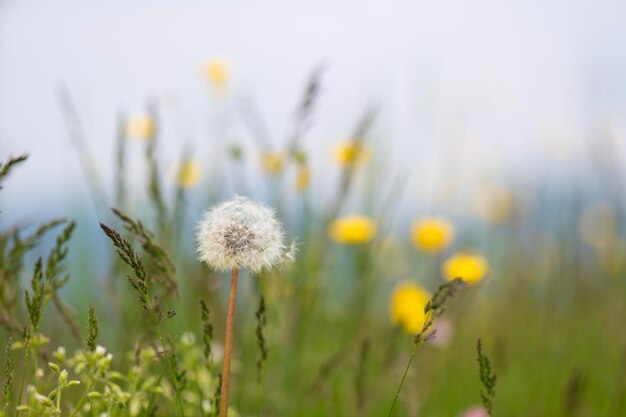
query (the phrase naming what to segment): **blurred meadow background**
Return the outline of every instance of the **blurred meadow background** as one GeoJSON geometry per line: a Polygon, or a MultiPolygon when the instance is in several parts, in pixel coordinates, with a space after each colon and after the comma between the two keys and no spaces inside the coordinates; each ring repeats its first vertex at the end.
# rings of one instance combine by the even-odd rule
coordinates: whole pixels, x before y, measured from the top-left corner
{"type": "Polygon", "coordinates": [[[216,411],[229,279],[198,261],[193,234],[205,209],[239,194],[273,207],[298,251],[294,262],[259,274],[242,271],[236,317],[230,402],[232,416],[615,416],[626,415],[626,229],[626,53],[626,3],[618,1],[511,1],[373,2],[113,1],[107,2],[0,0],[0,159],[3,163],[0,196],[0,341],[3,345],[3,415],[132,416],[214,416],[216,411]],[[143,259],[156,309],[145,311],[125,276],[133,273],[117,256],[99,221],[119,231],[143,259]],[[424,333],[426,303],[439,286],[459,277],[468,283],[424,333]],[[494,397],[476,354],[478,338],[497,378],[494,397]],[[41,292],[40,321],[31,306],[41,292]],[[7,161],[24,153],[28,160],[7,165],[7,161]],[[421,343],[403,379],[416,340],[421,343]],[[81,384],[66,384],[59,369],[81,384]],[[66,218],[65,225],[46,222],[66,218]]]}

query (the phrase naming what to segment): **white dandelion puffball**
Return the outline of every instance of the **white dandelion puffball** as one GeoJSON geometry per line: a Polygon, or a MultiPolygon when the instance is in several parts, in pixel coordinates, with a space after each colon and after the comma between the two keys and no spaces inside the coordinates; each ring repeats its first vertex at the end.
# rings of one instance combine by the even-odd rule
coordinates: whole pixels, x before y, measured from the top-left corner
{"type": "Polygon", "coordinates": [[[208,210],[198,225],[196,236],[199,259],[217,270],[226,271],[234,269],[245,268],[255,272],[270,268],[282,262],[284,258],[289,257],[283,240],[284,234],[281,224],[275,217],[274,211],[261,204],[251,201],[244,197],[237,196],[233,199],[222,203],[208,210]]]}

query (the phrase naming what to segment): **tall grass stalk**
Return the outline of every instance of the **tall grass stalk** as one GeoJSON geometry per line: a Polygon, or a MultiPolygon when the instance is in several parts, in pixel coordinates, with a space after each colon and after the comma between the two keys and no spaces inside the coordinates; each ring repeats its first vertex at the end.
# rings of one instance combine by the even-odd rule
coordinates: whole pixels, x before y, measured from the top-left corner
{"type": "Polygon", "coordinates": [[[261,295],[259,305],[255,315],[257,319],[257,329],[256,327],[257,343],[260,351],[258,360],[257,361],[257,368],[258,390],[259,391],[257,407],[257,415],[260,416],[263,399],[263,388],[265,363],[268,355],[267,344],[265,339],[264,330],[267,320],[264,295],[261,295]]]}
{"type": "Polygon", "coordinates": [[[459,278],[447,283],[440,285],[438,289],[424,308],[425,316],[425,321],[419,333],[415,336],[412,350],[401,380],[388,413],[388,417],[391,417],[412,362],[418,349],[424,342],[434,337],[435,332],[428,333],[436,317],[440,316],[445,310],[444,306],[447,300],[456,294],[459,289],[466,284],[459,278]]]}
{"type": "Polygon", "coordinates": [[[17,405],[15,412],[15,417],[17,417],[19,413],[18,407],[21,404],[24,387],[29,360],[30,348],[29,340],[27,337],[24,348],[25,350],[22,373],[20,381],[20,386],[16,403],[17,405]]]}

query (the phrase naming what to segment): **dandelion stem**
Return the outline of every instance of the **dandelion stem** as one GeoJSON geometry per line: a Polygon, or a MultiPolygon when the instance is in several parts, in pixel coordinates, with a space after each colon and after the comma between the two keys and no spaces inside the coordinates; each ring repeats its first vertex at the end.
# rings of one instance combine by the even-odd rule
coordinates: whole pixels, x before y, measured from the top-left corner
{"type": "Polygon", "coordinates": [[[227,417],[228,411],[228,401],[230,377],[230,369],[233,341],[233,335],[235,312],[236,294],[239,270],[235,267],[232,271],[232,275],[227,315],[224,348],[224,358],[222,376],[223,376],[220,401],[220,417],[227,417]]]}

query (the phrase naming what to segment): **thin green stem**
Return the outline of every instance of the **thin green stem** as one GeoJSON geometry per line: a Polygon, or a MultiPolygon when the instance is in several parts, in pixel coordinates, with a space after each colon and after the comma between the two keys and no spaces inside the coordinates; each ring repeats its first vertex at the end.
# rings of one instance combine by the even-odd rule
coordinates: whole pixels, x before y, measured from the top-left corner
{"type": "Polygon", "coordinates": [[[394,409],[399,396],[401,390],[407,375],[412,362],[416,354],[418,348],[421,343],[421,338],[418,338],[415,342],[408,362],[403,374],[403,376],[397,390],[392,404],[387,417],[391,417],[392,413],[394,409]]]}
{"type": "Polygon", "coordinates": [[[95,371],[94,367],[90,367],[89,378],[84,391],[80,398],[78,402],[72,411],[69,417],[74,417],[76,414],[82,407],[84,403],[87,398],[87,394],[95,387],[94,375],[95,371]]]}
{"type": "Polygon", "coordinates": [[[22,376],[21,377],[20,388],[18,396],[17,405],[15,415],[17,417],[19,412],[18,413],[17,409],[21,404],[23,392],[26,376],[28,365],[30,349],[30,343],[26,341],[25,352],[25,356],[23,366],[22,376]]]}
{"type": "Polygon", "coordinates": [[[410,367],[417,350],[423,341],[423,337],[426,333],[432,324],[433,314],[431,309],[426,315],[424,323],[420,332],[416,335],[413,348],[402,378],[397,390],[392,404],[387,417],[391,417],[393,411],[397,402],[399,395],[404,383],[410,367]]]}
{"type": "Polygon", "coordinates": [[[257,406],[257,416],[260,417],[263,399],[263,395],[264,391],[263,386],[264,386],[263,371],[261,371],[261,374],[258,382],[259,394],[257,406]]]}
{"type": "Polygon", "coordinates": [[[62,389],[60,383],[57,388],[56,403],[56,408],[59,413],[60,415],[61,413],[61,408],[60,410],[61,404],[61,399],[62,389]]]}
{"type": "MultiPolygon", "coordinates": [[[[150,415],[150,411],[152,408],[154,404],[156,397],[156,392],[157,391],[153,390],[147,407],[144,414],[141,416],[148,416],[150,415]]],[[[161,381],[164,375],[167,365],[165,365],[162,370],[157,380],[155,385],[156,387],[160,386],[161,381]]]]}
{"type": "Polygon", "coordinates": [[[162,335],[160,323],[157,327],[158,335],[164,354],[166,354],[165,358],[166,364],[174,390],[179,410],[180,416],[184,417],[184,413],[183,409],[182,402],[176,381],[175,372],[172,366],[171,355],[171,349],[167,351],[162,335]]]}
{"type": "Polygon", "coordinates": [[[89,383],[80,398],[78,402],[70,414],[70,417],[74,417],[78,411],[79,410],[81,409],[87,397],[87,393],[89,392],[89,383]]]}

